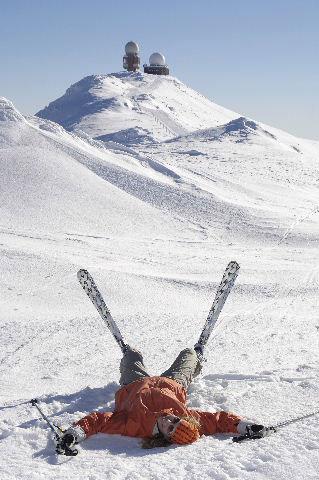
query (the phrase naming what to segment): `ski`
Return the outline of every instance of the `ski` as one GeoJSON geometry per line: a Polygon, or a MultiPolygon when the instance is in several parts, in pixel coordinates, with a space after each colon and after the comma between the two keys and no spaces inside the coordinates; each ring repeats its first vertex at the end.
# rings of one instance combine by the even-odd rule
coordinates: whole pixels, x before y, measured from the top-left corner
{"type": "Polygon", "coordinates": [[[78,279],[81,285],[88,296],[99,313],[102,319],[112,334],[116,341],[124,354],[126,346],[121,333],[108,308],[105,303],[103,298],[94,281],[92,277],[86,269],[80,269],[77,274],[78,279]]]}
{"type": "Polygon", "coordinates": [[[195,347],[203,347],[205,346],[216,323],[227,298],[232,288],[237,277],[240,266],[236,261],[231,261],[227,266],[224,273],[221,281],[217,290],[215,298],[203,328],[198,341],[195,347]]]}

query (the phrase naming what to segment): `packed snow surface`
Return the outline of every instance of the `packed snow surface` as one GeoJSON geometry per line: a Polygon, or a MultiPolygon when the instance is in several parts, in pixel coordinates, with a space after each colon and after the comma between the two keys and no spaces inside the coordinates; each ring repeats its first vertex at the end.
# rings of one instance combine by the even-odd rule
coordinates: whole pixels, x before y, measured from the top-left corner
{"type": "Polygon", "coordinates": [[[185,346],[192,346],[197,340],[227,262],[237,260],[242,268],[209,342],[202,376],[195,380],[189,391],[189,407],[210,411],[229,410],[269,426],[319,410],[319,274],[318,251],[319,241],[318,142],[300,139],[217,106],[172,77],[123,73],[86,77],[35,117],[23,117],[8,100],[0,97],[0,187],[1,311],[0,315],[1,345],[0,465],[3,479],[211,479],[317,479],[319,466],[319,414],[282,427],[276,435],[257,441],[234,445],[228,435],[205,436],[193,445],[164,449],[142,450],[138,439],[100,434],[82,443],[77,458],[56,457],[50,430],[29,401],[36,396],[49,419],[64,428],[93,410],[104,411],[114,408],[114,395],[118,387],[121,352],[78,283],[76,273],[80,267],[90,270],[127,342],[143,351],[148,372],[159,375],[185,346]]]}

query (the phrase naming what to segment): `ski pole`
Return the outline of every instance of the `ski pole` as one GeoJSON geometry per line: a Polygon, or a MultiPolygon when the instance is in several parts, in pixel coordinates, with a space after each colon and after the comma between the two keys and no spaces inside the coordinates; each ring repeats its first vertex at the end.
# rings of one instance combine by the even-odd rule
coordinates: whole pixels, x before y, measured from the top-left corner
{"type": "Polygon", "coordinates": [[[234,437],[233,437],[232,441],[238,443],[247,440],[253,440],[259,438],[264,438],[264,437],[269,435],[269,434],[277,432],[277,430],[284,427],[296,422],[301,421],[315,415],[319,414],[319,410],[307,414],[293,419],[292,419],[284,421],[270,427],[266,427],[267,431],[267,435],[263,435],[262,437],[246,434],[240,436],[234,437]]]}
{"type": "Polygon", "coordinates": [[[43,412],[39,406],[38,404],[38,400],[35,398],[30,400],[31,405],[36,407],[42,417],[46,422],[55,435],[57,440],[61,438],[63,433],[62,429],[52,423],[49,419],[43,412]]]}
{"type": "Polygon", "coordinates": [[[284,427],[291,424],[305,419],[315,415],[319,414],[319,410],[315,411],[310,413],[296,418],[281,422],[274,426],[276,429],[284,427]]]}
{"type": "Polygon", "coordinates": [[[63,433],[64,433],[62,429],[51,422],[47,416],[45,415],[41,409],[38,404],[38,400],[35,398],[30,401],[31,405],[36,407],[42,417],[46,422],[54,434],[54,438],[57,443],[57,445],[56,452],[59,454],[63,454],[62,453],[67,456],[75,456],[78,454],[78,450],[74,448],[70,448],[69,446],[65,445],[64,445],[62,451],[59,447],[59,442],[63,437],[63,433]]]}

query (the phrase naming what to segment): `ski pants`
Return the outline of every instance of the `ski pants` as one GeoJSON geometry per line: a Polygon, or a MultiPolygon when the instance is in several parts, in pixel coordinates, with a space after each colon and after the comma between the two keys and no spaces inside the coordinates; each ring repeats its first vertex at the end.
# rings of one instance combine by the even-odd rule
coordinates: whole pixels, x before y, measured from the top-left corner
{"type": "MultiPolygon", "coordinates": [[[[169,369],[168,369],[159,376],[173,379],[182,385],[187,390],[193,378],[194,378],[201,372],[201,365],[194,349],[190,348],[183,349],[169,369]]],[[[139,379],[150,376],[147,372],[144,364],[142,354],[138,351],[128,346],[120,364],[120,371],[121,375],[120,380],[120,385],[123,386],[131,383],[139,379]]]]}

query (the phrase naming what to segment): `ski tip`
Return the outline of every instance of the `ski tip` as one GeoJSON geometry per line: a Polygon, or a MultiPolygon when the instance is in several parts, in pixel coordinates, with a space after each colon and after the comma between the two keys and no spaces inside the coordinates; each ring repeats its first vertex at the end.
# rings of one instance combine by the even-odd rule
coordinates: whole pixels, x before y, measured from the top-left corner
{"type": "Polygon", "coordinates": [[[80,269],[79,271],[78,269],[77,276],[79,280],[83,275],[89,274],[87,273],[89,272],[85,269],[80,269]]]}
{"type": "Polygon", "coordinates": [[[240,267],[240,266],[237,261],[233,260],[229,262],[228,266],[231,266],[236,268],[237,269],[241,268],[240,267]]]}

